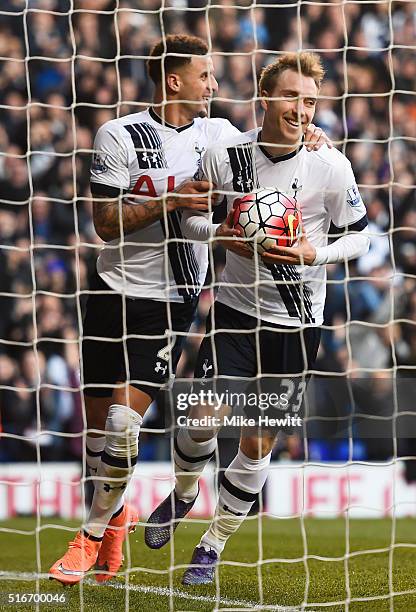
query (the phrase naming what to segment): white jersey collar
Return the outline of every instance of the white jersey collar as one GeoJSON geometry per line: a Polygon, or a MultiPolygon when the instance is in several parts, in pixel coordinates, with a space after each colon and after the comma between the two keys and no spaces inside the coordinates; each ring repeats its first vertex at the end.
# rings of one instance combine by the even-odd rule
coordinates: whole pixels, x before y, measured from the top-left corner
{"type": "Polygon", "coordinates": [[[172,125],[165,121],[157,114],[153,108],[154,107],[150,107],[148,111],[151,118],[157,123],[162,126],[167,128],[172,129],[179,133],[193,126],[194,124],[194,120],[190,123],[180,127],[172,125]]]}
{"type": "MultiPolygon", "coordinates": [[[[294,157],[302,150],[303,144],[301,144],[298,149],[285,155],[277,156],[272,156],[261,143],[261,137],[262,131],[260,130],[257,137],[257,141],[259,144],[259,149],[267,159],[271,162],[275,164],[284,161],[288,160],[294,157]]],[[[303,138],[301,142],[303,143],[303,138]]]]}

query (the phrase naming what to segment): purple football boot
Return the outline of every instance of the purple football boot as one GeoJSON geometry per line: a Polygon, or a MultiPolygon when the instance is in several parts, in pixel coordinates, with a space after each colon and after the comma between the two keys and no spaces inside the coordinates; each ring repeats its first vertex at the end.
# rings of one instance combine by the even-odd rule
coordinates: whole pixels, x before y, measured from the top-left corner
{"type": "Polygon", "coordinates": [[[147,546],[153,549],[159,549],[169,542],[171,535],[176,529],[179,523],[189,512],[193,506],[199,493],[198,487],[198,495],[190,502],[186,502],[177,498],[175,491],[173,491],[173,508],[172,505],[172,493],[157,507],[147,520],[147,524],[145,528],[145,542],[147,546]]]}
{"type": "Polygon", "coordinates": [[[200,546],[195,548],[190,565],[183,575],[182,582],[183,585],[192,585],[209,584],[214,581],[215,573],[215,567],[218,562],[218,556],[215,550],[206,551],[204,547],[200,546]]]}

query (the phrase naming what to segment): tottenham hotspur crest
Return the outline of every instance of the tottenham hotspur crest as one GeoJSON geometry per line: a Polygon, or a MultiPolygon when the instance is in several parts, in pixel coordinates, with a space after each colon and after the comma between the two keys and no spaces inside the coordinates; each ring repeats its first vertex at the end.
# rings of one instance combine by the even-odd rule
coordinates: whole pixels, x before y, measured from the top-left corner
{"type": "Polygon", "coordinates": [[[199,156],[197,160],[197,169],[194,175],[194,180],[201,180],[202,176],[201,166],[202,164],[202,156],[205,151],[205,147],[200,147],[198,142],[195,142],[194,149],[198,156],[199,156]]]}
{"type": "Polygon", "coordinates": [[[303,186],[301,185],[299,180],[298,178],[294,178],[291,186],[293,191],[294,191],[293,196],[296,201],[297,198],[298,192],[302,190],[303,186]]]}
{"type": "Polygon", "coordinates": [[[209,364],[209,360],[207,359],[205,359],[203,365],[202,363],[202,367],[204,371],[202,378],[205,379],[208,377],[208,372],[213,369],[211,368],[213,367],[212,364],[209,364]]]}

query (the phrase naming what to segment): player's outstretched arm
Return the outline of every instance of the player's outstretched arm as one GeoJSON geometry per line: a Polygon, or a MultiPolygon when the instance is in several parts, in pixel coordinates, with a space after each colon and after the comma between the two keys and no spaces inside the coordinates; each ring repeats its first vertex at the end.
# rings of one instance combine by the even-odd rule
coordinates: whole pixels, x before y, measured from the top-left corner
{"type": "Polygon", "coordinates": [[[354,259],[363,255],[368,251],[370,243],[367,227],[361,231],[347,234],[340,237],[335,242],[328,246],[315,248],[307,239],[305,233],[300,239],[297,247],[280,247],[269,251],[262,256],[263,260],[268,264],[314,265],[321,265],[340,262],[354,259]]]}
{"type": "Polygon", "coordinates": [[[96,231],[100,238],[106,242],[116,239],[148,226],[162,218],[165,212],[171,212],[179,208],[195,210],[208,210],[208,192],[212,189],[212,185],[206,181],[189,181],[184,183],[173,193],[169,194],[165,197],[144,201],[134,201],[132,194],[121,198],[117,197],[112,199],[99,197],[94,192],[93,183],[92,190],[94,199],[93,206],[93,220],[96,231]]]}

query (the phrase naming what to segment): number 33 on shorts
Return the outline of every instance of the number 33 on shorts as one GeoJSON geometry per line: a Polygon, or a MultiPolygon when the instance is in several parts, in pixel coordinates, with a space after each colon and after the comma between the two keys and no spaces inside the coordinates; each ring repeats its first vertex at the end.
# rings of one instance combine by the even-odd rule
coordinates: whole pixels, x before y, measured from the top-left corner
{"type": "Polygon", "coordinates": [[[289,378],[283,378],[281,381],[280,386],[282,390],[281,394],[283,394],[286,396],[286,400],[285,405],[282,409],[286,410],[290,409],[293,413],[299,412],[306,387],[307,383],[305,380],[299,380],[295,381],[289,378]]]}

